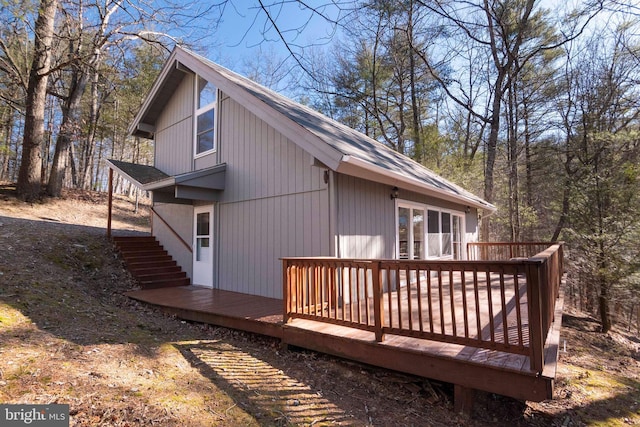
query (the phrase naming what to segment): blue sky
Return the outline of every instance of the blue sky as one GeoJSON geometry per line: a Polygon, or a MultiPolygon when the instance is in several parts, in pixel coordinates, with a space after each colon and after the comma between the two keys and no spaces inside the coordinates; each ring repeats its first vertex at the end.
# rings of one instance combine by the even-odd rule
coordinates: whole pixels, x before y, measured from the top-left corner
{"type": "MultiPolygon", "coordinates": [[[[243,61],[255,59],[259,50],[285,58],[289,55],[282,40],[259,5],[257,0],[229,1],[222,16],[220,25],[210,36],[207,50],[204,55],[221,64],[237,71],[241,71],[243,61]]],[[[326,46],[334,32],[334,26],[314,12],[294,2],[282,2],[274,0],[264,0],[263,2],[269,10],[283,36],[296,52],[304,55],[303,49],[312,46],[326,46]]],[[[331,19],[336,19],[344,13],[340,11],[328,0],[312,0],[304,3],[313,7],[331,19]]]]}

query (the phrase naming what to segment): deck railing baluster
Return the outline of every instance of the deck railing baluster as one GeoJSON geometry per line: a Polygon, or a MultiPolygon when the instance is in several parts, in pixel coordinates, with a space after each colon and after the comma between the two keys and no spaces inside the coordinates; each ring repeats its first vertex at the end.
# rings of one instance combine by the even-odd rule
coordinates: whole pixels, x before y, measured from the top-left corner
{"type": "Polygon", "coordinates": [[[329,302],[329,294],[328,275],[328,271],[329,265],[323,261],[319,263],[321,279],[321,284],[320,282],[321,290],[321,297],[322,305],[321,316],[324,318],[328,318],[329,302]]]}
{"type": "Polygon", "coordinates": [[[402,294],[402,279],[400,273],[401,272],[400,267],[398,262],[395,266],[395,271],[397,283],[396,298],[397,311],[398,319],[398,328],[403,329],[402,308],[401,304],[402,294]]]}
{"type": "Polygon", "coordinates": [[[501,303],[502,323],[504,344],[509,345],[508,328],[507,305],[505,287],[504,274],[504,270],[500,269],[499,275],[500,285],[500,295],[501,303]]]}
{"type": "Polygon", "coordinates": [[[455,289],[453,281],[453,273],[452,269],[448,269],[449,279],[449,289],[451,309],[450,311],[451,315],[452,335],[457,338],[457,326],[456,317],[455,294],[455,289]]]}
{"type": "Polygon", "coordinates": [[[411,286],[412,278],[412,274],[413,270],[410,270],[408,264],[405,268],[406,282],[407,282],[406,286],[407,296],[407,317],[408,327],[411,332],[413,329],[413,324],[412,299],[411,286]]]}
{"type": "Polygon", "coordinates": [[[469,333],[468,310],[467,302],[466,287],[466,278],[464,268],[462,268],[460,272],[460,279],[462,295],[463,307],[464,330],[464,334],[465,338],[469,338],[469,333]]]}
{"type": "Polygon", "coordinates": [[[356,307],[357,323],[362,323],[361,310],[361,297],[360,299],[361,291],[360,271],[361,267],[358,265],[355,266],[356,290],[355,298],[356,300],[356,307]]]}
{"type": "Polygon", "coordinates": [[[487,298],[488,302],[489,316],[489,320],[490,342],[495,345],[495,327],[493,307],[493,293],[491,281],[490,272],[486,271],[487,298]]]}
{"type": "Polygon", "coordinates": [[[432,297],[431,270],[428,266],[426,270],[427,290],[428,303],[429,317],[429,332],[434,334],[433,314],[432,297]]]}
{"type": "MultiPolygon", "coordinates": [[[[365,307],[365,311],[366,321],[367,325],[370,325],[370,311],[369,302],[370,298],[369,291],[369,280],[368,282],[369,275],[369,271],[365,266],[364,273],[364,289],[365,307]]],[[[372,278],[372,291],[373,289],[373,276],[372,278]]],[[[371,269],[372,273],[373,275],[373,269],[372,271],[371,269]]]]}
{"type": "Polygon", "coordinates": [[[348,264],[341,264],[340,267],[339,281],[340,289],[340,293],[342,297],[342,300],[340,304],[341,310],[340,309],[341,316],[341,320],[345,321],[346,310],[345,305],[347,300],[347,296],[345,294],[347,289],[348,284],[349,283],[345,284],[345,270],[347,273],[346,277],[348,282],[348,264]]]}
{"type": "Polygon", "coordinates": [[[445,335],[445,329],[444,306],[443,288],[442,277],[442,271],[441,267],[438,267],[437,274],[438,282],[439,300],[440,318],[441,334],[445,335]]]}
{"type": "Polygon", "coordinates": [[[481,320],[480,307],[479,286],[478,281],[477,268],[474,268],[473,271],[474,294],[475,304],[476,326],[476,339],[482,339],[482,333],[481,320]]]}
{"type": "Polygon", "coordinates": [[[313,291],[311,282],[310,278],[312,274],[313,268],[314,268],[313,263],[310,263],[305,271],[304,277],[304,281],[305,285],[307,310],[308,314],[312,314],[313,295],[313,291]]]}
{"type": "Polygon", "coordinates": [[[422,286],[420,279],[421,271],[420,266],[416,270],[416,281],[417,299],[418,323],[420,332],[424,332],[423,319],[423,310],[421,286],[422,286]]]}
{"type": "Polygon", "coordinates": [[[388,304],[388,312],[387,314],[388,318],[388,322],[389,328],[393,328],[393,303],[391,295],[391,288],[392,284],[391,277],[391,268],[388,266],[386,270],[387,274],[387,283],[386,296],[388,304]]]}
{"type": "Polygon", "coordinates": [[[514,285],[516,317],[517,321],[518,342],[518,346],[524,347],[523,335],[522,328],[522,320],[520,300],[520,292],[519,287],[518,274],[514,274],[514,285]]]}

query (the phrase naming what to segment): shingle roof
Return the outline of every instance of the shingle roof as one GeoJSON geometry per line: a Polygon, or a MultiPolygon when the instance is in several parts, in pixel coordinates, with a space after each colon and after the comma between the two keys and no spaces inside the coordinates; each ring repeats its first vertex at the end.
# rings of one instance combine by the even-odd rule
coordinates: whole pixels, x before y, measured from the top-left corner
{"type": "Polygon", "coordinates": [[[107,161],[115,166],[119,171],[127,176],[131,180],[142,185],[144,185],[164,180],[171,177],[153,166],[137,164],[110,159],[107,161]]]}
{"type": "Polygon", "coordinates": [[[153,121],[151,106],[163,91],[166,97],[167,87],[162,85],[162,79],[169,83],[175,79],[171,70],[179,68],[173,63],[182,64],[206,78],[214,80],[213,83],[249,110],[286,135],[294,142],[331,168],[339,172],[373,179],[403,188],[430,193],[460,203],[493,211],[496,207],[477,196],[440,176],[422,165],[367,136],[261,85],[223,67],[191,51],[176,46],[169,60],[170,70],[166,72],[148,98],[133,127],[144,120],[153,121]]]}

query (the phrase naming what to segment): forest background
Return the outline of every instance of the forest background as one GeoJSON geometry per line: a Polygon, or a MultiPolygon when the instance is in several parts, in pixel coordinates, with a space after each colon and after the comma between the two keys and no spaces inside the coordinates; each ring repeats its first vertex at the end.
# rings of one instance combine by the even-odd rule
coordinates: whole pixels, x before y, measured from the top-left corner
{"type": "MultiPolygon", "coordinates": [[[[640,61],[640,4],[631,0],[589,0],[570,2],[527,0],[257,0],[248,5],[244,1],[51,0],[0,0],[0,181],[15,182],[18,194],[26,201],[60,196],[64,187],[106,191],[105,157],[152,165],[153,148],[151,141],[128,136],[127,128],[173,46],[179,43],[372,137],[483,197],[498,207],[497,214],[481,216],[481,239],[487,241],[566,241],[568,248],[568,298],[576,307],[599,315],[604,333],[615,323],[640,328],[640,61]],[[246,25],[237,26],[236,46],[252,47],[252,54],[239,65],[226,62],[217,33],[232,16],[244,16],[246,25]]],[[[121,181],[115,191],[134,192],[121,181]]]]}

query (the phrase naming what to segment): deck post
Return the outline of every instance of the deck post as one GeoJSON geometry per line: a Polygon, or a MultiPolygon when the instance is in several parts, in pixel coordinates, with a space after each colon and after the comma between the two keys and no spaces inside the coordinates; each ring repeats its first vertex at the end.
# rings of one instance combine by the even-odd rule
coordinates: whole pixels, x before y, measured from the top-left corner
{"type": "Polygon", "coordinates": [[[283,268],[282,272],[283,278],[283,324],[287,324],[289,320],[289,315],[291,307],[291,299],[289,282],[290,282],[292,276],[290,275],[289,263],[287,259],[282,259],[282,264],[283,268]]]}
{"type": "Polygon", "coordinates": [[[465,387],[454,383],[454,410],[455,412],[467,415],[471,415],[475,398],[476,390],[471,388],[465,387]]]}
{"type": "Polygon", "coordinates": [[[375,336],[376,342],[382,342],[384,339],[383,326],[383,322],[382,322],[384,310],[383,305],[383,293],[381,283],[381,273],[380,262],[372,262],[373,298],[374,296],[374,314],[375,336]]]}
{"type": "Polygon", "coordinates": [[[110,240],[112,232],[112,212],[113,194],[112,196],[113,190],[113,170],[110,166],[108,177],[108,211],[107,232],[107,236],[110,240]]]}
{"type": "Polygon", "coordinates": [[[544,366],[544,352],[542,299],[541,292],[542,271],[545,266],[540,259],[527,262],[526,276],[527,284],[527,298],[529,322],[530,346],[530,369],[535,372],[541,373],[544,366]]]}

